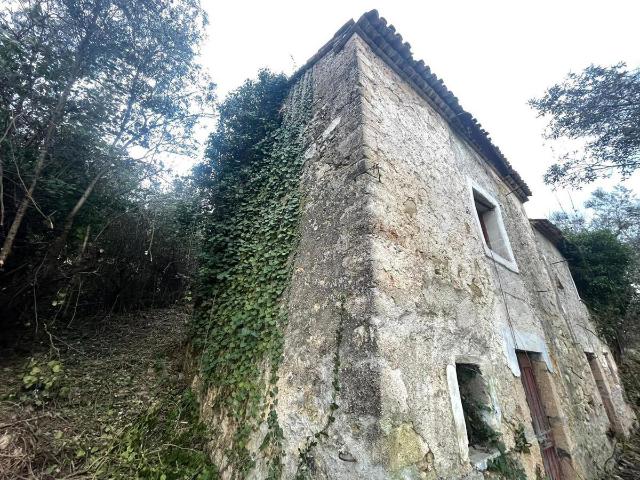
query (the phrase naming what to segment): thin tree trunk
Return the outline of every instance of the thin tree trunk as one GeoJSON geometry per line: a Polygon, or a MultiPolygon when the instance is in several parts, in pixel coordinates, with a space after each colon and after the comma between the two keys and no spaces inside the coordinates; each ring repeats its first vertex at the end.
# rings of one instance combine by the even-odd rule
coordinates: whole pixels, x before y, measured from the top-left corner
{"type": "Polygon", "coordinates": [[[48,143],[52,136],[53,126],[52,122],[45,139],[45,143],[42,148],[37,160],[32,181],[25,195],[21,200],[10,228],[4,241],[0,253],[0,269],[3,268],[6,261],[12,250],[18,230],[24,218],[37,184],[37,182],[43,169],[48,149],[48,143]]]}
{"type": "Polygon", "coordinates": [[[65,244],[74,222],[75,218],[88,199],[95,188],[99,180],[105,175],[109,167],[105,167],[98,172],[98,173],[92,180],[67,216],[61,233],[53,244],[49,252],[49,261],[53,263],[57,258],[64,248],[65,244]]]}
{"type": "Polygon", "coordinates": [[[77,260],[80,261],[85,253],[89,238],[91,230],[91,226],[89,225],[86,230],[85,236],[80,250],[78,254],[77,260]]]}
{"type": "MultiPolygon", "coordinates": [[[[4,231],[4,219],[5,215],[4,196],[4,179],[3,164],[2,157],[0,157],[0,235],[2,235],[4,231]]],[[[12,118],[3,135],[0,139],[0,149],[2,144],[7,137],[11,129],[11,127],[15,125],[15,118],[12,118]]]]}
{"type": "MultiPolygon", "coordinates": [[[[11,252],[19,227],[20,227],[30,203],[38,181],[44,167],[50,144],[60,116],[73,85],[75,83],[78,71],[76,71],[72,77],[67,83],[65,89],[61,95],[49,122],[45,138],[37,159],[31,183],[19,205],[12,223],[0,251],[0,269],[3,268],[6,261],[11,252]]],[[[79,68],[74,69],[79,70],[79,68]]]]}
{"type": "Polygon", "coordinates": [[[92,19],[87,30],[76,51],[74,61],[69,78],[62,93],[59,98],[55,108],[51,115],[44,140],[37,159],[33,174],[33,179],[25,195],[21,200],[10,228],[0,250],[0,269],[3,269],[7,259],[11,253],[19,229],[21,225],[30,203],[38,181],[44,167],[52,139],[62,115],[63,111],[72,88],[77,81],[84,58],[85,50],[93,33],[96,23],[98,14],[101,7],[100,2],[97,2],[94,7],[92,19]]]}

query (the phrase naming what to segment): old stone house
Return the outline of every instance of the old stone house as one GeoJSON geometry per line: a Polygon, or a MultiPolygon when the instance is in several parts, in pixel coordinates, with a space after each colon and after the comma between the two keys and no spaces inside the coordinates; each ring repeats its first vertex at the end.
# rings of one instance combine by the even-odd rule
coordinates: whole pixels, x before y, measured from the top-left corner
{"type": "MultiPolygon", "coordinates": [[[[295,478],[302,468],[310,479],[389,479],[482,478],[490,460],[501,455],[494,436],[521,465],[529,479],[596,479],[613,449],[615,435],[627,433],[635,419],[625,400],[614,360],[606,345],[598,338],[561,253],[562,234],[547,220],[528,220],[523,206],[532,192],[471,115],[422,61],[413,60],[409,45],[375,10],[347,23],[293,78],[294,87],[308,82],[313,89],[312,118],[302,180],[305,200],[287,304],[289,319],[284,336],[284,360],[279,369],[277,412],[283,439],[283,478],[295,478]]],[[[264,478],[259,461],[250,476],[264,478]]]]}

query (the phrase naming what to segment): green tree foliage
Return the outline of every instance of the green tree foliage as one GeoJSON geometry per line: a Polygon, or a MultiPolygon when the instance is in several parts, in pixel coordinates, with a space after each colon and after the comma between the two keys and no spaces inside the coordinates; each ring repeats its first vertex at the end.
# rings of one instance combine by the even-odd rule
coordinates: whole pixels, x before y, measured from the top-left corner
{"type": "Polygon", "coordinates": [[[598,189],[593,192],[591,197],[585,204],[585,208],[591,210],[594,215],[591,221],[591,227],[609,230],[620,240],[636,249],[640,249],[640,199],[629,189],[620,185],[609,191],[598,189]]]}
{"type": "Polygon", "coordinates": [[[633,256],[630,248],[619,240],[610,232],[606,230],[597,230],[593,231],[585,231],[569,235],[570,244],[566,253],[576,285],[583,299],[594,313],[601,332],[611,345],[620,351],[622,344],[621,338],[627,329],[625,317],[629,305],[633,297],[633,290],[629,280],[629,274],[633,264],[633,256]]]}
{"type": "Polygon", "coordinates": [[[590,65],[582,73],[570,73],[564,81],[549,88],[541,98],[531,100],[530,105],[538,111],[539,116],[551,117],[547,135],[548,139],[569,139],[581,141],[584,146],[583,153],[574,152],[563,155],[558,164],[551,166],[544,177],[548,184],[569,184],[576,185],[590,182],[614,172],[626,178],[640,166],[640,69],[630,69],[623,63],[608,67],[590,65]]]}
{"type": "Polygon", "coordinates": [[[596,230],[601,229],[610,231],[622,241],[632,246],[640,245],[640,198],[631,190],[619,184],[609,191],[599,188],[592,192],[591,197],[584,203],[584,210],[553,212],[551,220],[565,231],[576,233],[585,230],[596,230]]]}
{"type": "Polygon", "coordinates": [[[193,132],[212,102],[213,88],[196,60],[206,21],[198,0],[52,0],[13,4],[0,13],[0,267],[0,317],[4,323],[12,321],[37,325],[39,319],[73,317],[78,313],[126,308],[172,300],[180,293],[172,290],[178,282],[183,289],[192,264],[189,237],[195,225],[184,212],[194,207],[190,187],[183,182],[174,189],[158,179],[163,175],[162,154],[191,155],[195,147],[193,132]]]}
{"type": "Polygon", "coordinates": [[[610,191],[597,189],[585,203],[585,211],[568,212],[556,212],[551,218],[565,233],[569,241],[565,252],[577,287],[581,296],[594,315],[601,333],[619,355],[625,346],[635,339],[637,327],[640,323],[639,308],[640,299],[638,288],[640,284],[638,246],[640,242],[640,232],[637,220],[640,213],[640,199],[622,185],[610,191]]]}

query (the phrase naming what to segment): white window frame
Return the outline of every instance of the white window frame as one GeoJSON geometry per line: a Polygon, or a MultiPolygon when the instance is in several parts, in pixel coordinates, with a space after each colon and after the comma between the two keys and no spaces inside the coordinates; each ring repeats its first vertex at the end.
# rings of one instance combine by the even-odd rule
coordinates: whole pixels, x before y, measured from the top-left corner
{"type": "MultiPolygon", "coordinates": [[[[484,372],[489,370],[488,366],[478,357],[462,355],[464,356],[457,356],[455,363],[446,365],[446,370],[447,380],[459,452],[462,463],[469,462],[470,448],[468,434],[466,427],[465,417],[465,413],[462,403],[459,380],[457,374],[457,365],[462,364],[474,365],[479,368],[479,372],[485,384],[487,399],[488,401],[486,405],[490,410],[487,414],[485,420],[490,427],[499,432],[502,419],[502,412],[494,386],[490,378],[484,372]]],[[[486,460],[493,457],[497,451],[491,450],[488,454],[484,461],[485,465],[483,469],[486,469],[486,460]]]]}
{"type": "Polygon", "coordinates": [[[515,273],[519,273],[508,235],[504,226],[502,211],[500,205],[492,195],[470,178],[468,178],[468,187],[470,204],[477,232],[482,242],[484,251],[487,256],[515,273]],[[490,248],[485,239],[476,206],[476,202],[474,192],[477,192],[485,200],[491,204],[492,208],[496,213],[496,223],[498,231],[507,253],[510,258],[506,258],[490,248]]]}

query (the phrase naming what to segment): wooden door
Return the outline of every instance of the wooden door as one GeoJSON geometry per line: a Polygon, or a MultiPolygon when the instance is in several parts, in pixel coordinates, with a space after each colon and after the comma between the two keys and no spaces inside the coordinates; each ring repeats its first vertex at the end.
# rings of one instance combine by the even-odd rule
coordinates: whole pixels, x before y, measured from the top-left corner
{"type": "Polygon", "coordinates": [[[527,352],[517,352],[518,360],[521,372],[521,378],[531,414],[534,431],[539,442],[546,474],[553,480],[562,480],[563,476],[559,458],[554,441],[551,427],[542,402],[539,388],[537,383],[533,366],[527,352]]]}

